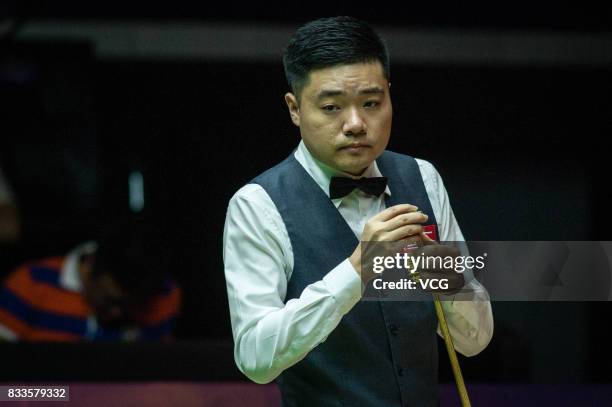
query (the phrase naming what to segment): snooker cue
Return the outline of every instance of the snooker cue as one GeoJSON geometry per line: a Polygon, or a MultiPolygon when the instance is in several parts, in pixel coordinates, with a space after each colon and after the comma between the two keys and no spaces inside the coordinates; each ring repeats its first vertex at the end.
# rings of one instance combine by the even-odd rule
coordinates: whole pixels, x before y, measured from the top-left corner
{"type": "MultiPolygon", "coordinates": [[[[457,389],[459,394],[462,407],[471,407],[471,405],[465,384],[451,336],[440,299],[438,294],[432,293],[435,308],[440,327],[450,361],[457,389]]],[[[414,264],[411,257],[409,260],[411,264],[411,269],[414,270],[414,264]]],[[[418,276],[412,276],[413,279],[418,276]]]]}
{"type": "Polygon", "coordinates": [[[437,316],[451,364],[452,369],[460,398],[462,407],[471,407],[471,405],[460,367],[454,347],[449,329],[446,320],[440,299],[438,294],[433,293],[433,298],[437,316]]]}

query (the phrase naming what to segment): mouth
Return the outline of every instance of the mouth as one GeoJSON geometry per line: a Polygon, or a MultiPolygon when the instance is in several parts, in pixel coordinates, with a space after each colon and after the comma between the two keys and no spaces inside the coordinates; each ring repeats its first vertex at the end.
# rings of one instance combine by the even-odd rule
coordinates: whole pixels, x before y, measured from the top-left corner
{"type": "Polygon", "coordinates": [[[369,148],[370,146],[360,143],[352,143],[350,144],[339,148],[339,150],[345,150],[351,152],[355,152],[360,151],[366,148],[369,148]]]}

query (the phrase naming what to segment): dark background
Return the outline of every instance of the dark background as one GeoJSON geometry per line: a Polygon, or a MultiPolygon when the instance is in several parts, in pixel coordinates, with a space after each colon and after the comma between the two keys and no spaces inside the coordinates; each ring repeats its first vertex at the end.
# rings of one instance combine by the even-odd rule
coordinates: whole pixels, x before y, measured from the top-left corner
{"type": "MultiPolygon", "coordinates": [[[[212,11],[202,4],[181,7],[62,3],[48,7],[7,3],[0,58],[0,160],[17,196],[22,216],[24,236],[19,246],[2,249],[3,274],[25,259],[64,253],[109,219],[129,216],[127,178],[130,171],[142,171],[145,182],[145,212],[149,218],[167,225],[173,244],[165,250],[176,260],[174,274],[184,290],[184,310],[177,329],[178,344],[118,345],[3,345],[0,350],[11,369],[1,369],[0,379],[41,380],[240,379],[232,360],[232,342],[223,272],[221,239],[227,202],[235,191],[259,173],[286,157],[299,142],[298,130],[291,125],[282,96],[287,91],[280,58],[250,61],[214,58],[99,57],[92,41],[72,38],[19,37],[19,31],[34,21],[54,21],[58,26],[72,22],[178,23],[282,24],[295,28],[309,19],[324,15],[351,14],[394,29],[459,30],[489,34],[503,30],[514,33],[553,32],[559,37],[584,34],[596,39],[609,36],[612,18],[606,10],[510,5],[494,10],[482,7],[437,9],[420,5],[404,11],[365,7],[317,9],[303,5],[299,14],[262,6],[212,11]],[[49,360],[42,369],[23,362],[23,355],[49,360]]],[[[467,240],[610,240],[608,149],[606,139],[612,132],[612,63],[569,63],[565,60],[534,64],[523,61],[508,63],[461,63],[451,60],[392,62],[394,120],[390,149],[430,160],[443,176],[457,218],[467,240]]],[[[468,380],[488,382],[609,382],[606,326],[610,303],[494,303],[495,331],[493,341],[479,357],[461,360],[468,380]]],[[[441,380],[452,380],[441,346],[441,380]]]]}

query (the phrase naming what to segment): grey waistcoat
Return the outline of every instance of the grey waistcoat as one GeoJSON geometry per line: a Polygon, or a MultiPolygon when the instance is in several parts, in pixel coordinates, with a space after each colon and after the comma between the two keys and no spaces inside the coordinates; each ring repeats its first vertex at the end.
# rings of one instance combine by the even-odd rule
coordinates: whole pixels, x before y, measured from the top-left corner
{"type": "MultiPolygon", "coordinates": [[[[324,342],[316,347],[301,361],[284,371],[277,380],[284,406],[400,406],[425,407],[438,405],[438,387],[437,320],[432,302],[360,301],[345,315],[340,323],[324,342]]],[[[294,268],[288,285],[286,301],[299,297],[306,286],[317,281],[352,254],[359,241],[326,194],[291,154],[286,160],[255,178],[252,183],[261,185],[270,196],[281,216],[287,229],[294,254],[294,268]]],[[[387,207],[402,203],[409,203],[417,206],[429,216],[428,223],[437,225],[416,160],[408,156],[386,151],[376,160],[381,173],[388,178],[392,196],[386,198],[387,207]]]]}

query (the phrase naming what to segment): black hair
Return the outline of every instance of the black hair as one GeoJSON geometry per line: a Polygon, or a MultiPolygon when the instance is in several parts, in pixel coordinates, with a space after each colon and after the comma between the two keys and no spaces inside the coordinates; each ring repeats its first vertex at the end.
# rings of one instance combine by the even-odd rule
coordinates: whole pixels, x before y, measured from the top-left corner
{"type": "Polygon", "coordinates": [[[149,223],[119,221],[103,227],[99,234],[92,270],[92,277],[108,275],[123,289],[130,298],[130,302],[134,304],[144,304],[153,296],[162,292],[169,281],[172,256],[166,243],[166,236],[161,228],[149,223]]]}
{"type": "Polygon", "coordinates": [[[291,38],[283,56],[283,61],[286,79],[291,89],[298,99],[302,90],[307,84],[310,72],[314,70],[339,65],[367,62],[379,61],[382,65],[386,79],[390,81],[390,62],[386,45],[377,33],[367,23],[352,17],[340,16],[315,20],[299,28],[291,38]]]}

